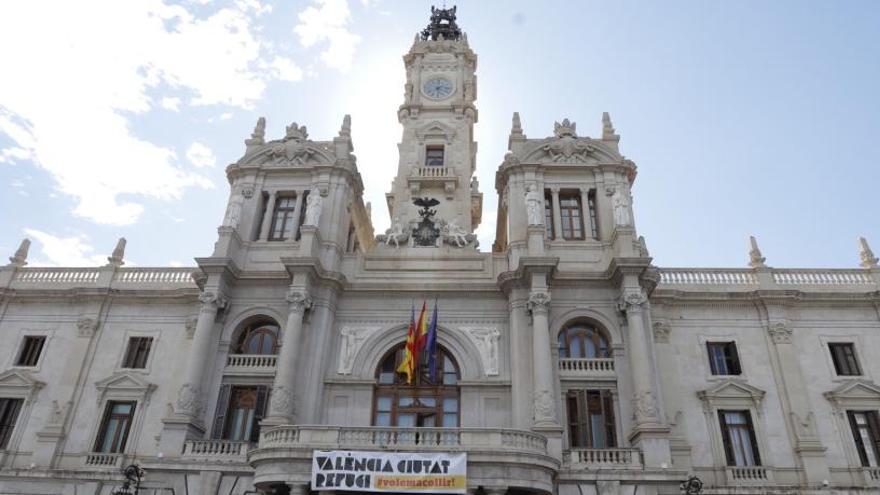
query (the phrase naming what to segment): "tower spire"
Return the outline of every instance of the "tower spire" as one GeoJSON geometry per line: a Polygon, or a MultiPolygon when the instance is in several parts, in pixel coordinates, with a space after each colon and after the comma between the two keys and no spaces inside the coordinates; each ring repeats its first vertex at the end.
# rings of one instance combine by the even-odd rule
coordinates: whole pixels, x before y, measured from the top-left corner
{"type": "Polygon", "coordinates": [[[435,41],[450,40],[459,40],[463,34],[456,22],[456,14],[457,6],[453,6],[451,9],[447,9],[444,2],[443,8],[431,7],[431,12],[430,21],[427,27],[421,32],[421,39],[424,41],[431,40],[435,41]]]}

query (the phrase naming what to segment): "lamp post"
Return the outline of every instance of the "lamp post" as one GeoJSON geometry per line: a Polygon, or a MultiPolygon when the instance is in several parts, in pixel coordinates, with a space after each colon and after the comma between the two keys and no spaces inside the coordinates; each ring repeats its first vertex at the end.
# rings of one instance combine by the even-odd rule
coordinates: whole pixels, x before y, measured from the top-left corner
{"type": "Polygon", "coordinates": [[[687,480],[680,485],[680,489],[684,491],[686,495],[698,495],[702,493],[703,483],[697,476],[690,476],[687,480]]]}
{"type": "Polygon", "coordinates": [[[140,484],[145,474],[145,470],[136,464],[131,464],[122,469],[123,476],[125,477],[122,487],[112,492],[111,495],[137,495],[139,492],[140,484]]]}

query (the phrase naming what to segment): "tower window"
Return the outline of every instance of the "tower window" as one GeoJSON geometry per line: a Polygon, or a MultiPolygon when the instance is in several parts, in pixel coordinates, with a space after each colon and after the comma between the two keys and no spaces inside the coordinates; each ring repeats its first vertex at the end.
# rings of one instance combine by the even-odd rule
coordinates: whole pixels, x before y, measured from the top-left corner
{"type": "Polygon", "coordinates": [[[567,240],[584,239],[583,223],[581,203],[579,195],[571,193],[560,193],[559,197],[562,234],[562,238],[567,240]]]}
{"type": "Polygon", "coordinates": [[[286,240],[288,235],[292,232],[294,224],[294,214],[296,203],[296,196],[284,196],[277,198],[275,205],[269,237],[269,241],[281,241],[286,240]]]}
{"type": "Polygon", "coordinates": [[[712,375],[741,375],[741,369],[736,346],[736,342],[707,342],[707,346],[711,371],[712,375]]]}
{"type": "Polygon", "coordinates": [[[436,146],[437,145],[426,146],[425,161],[425,166],[433,166],[442,167],[444,164],[444,148],[442,145],[436,146]]]}

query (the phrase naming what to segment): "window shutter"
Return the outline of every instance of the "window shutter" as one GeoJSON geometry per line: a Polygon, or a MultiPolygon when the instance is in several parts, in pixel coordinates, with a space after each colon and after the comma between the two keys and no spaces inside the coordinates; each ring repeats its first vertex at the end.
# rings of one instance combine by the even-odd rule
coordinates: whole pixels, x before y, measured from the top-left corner
{"type": "Polygon", "coordinates": [[[743,411],[748,425],[750,440],[751,438],[751,446],[755,462],[755,465],[759,466],[762,465],[760,457],[756,435],[751,416],[750,411],[743,411]]]}
{"type": "Polygon", "coordinates": [[[616,434],[615,417],[613,404],[613,400],[611,392],[606,390],[607,391],[603,391],[603,399],[604,417],[606,429],[606,433],[608,440],[608,447],[617,447],[616,438],[616,434]]]}
{"type": "Polygon", "coordinates": [[[265,415],[268,400],[269,391],[267,386],[257,386],[257,398],[254,415],[254,423],[252,428],[250,441],[256,443],[259,441],[260,423],[265,415]]]}
{"type": "Polygon", "coordinates": [[[858,425],[855,416],[856,412],[852,411],[847,411],[847,415],[860,460],[863,466],[868,466],[868,462],[866,454],[866,447],[862,441],[858,425]]]}
{"type": "Polygon", "coordinates": [[[219,390],[217,405],[215,411],[215,417],[212,432],[212,439],[221,439],[224,435],[224,431],[225,421],[230,399],[231,385],[222,385],[219,390]]]}
{"type": "Polygon", "coordinates": [[[729,374],[736,375],[741,375],[741,370],[740,361],[738,355],[737,347],[735,342],[731,342],[727,345],[730,351],[729,358],[730,359],[729,366],[729,374]]]}
{"type": "Polygon", "coordinates": [[[876,411],[866,411],[866,416],[870,435],[873,445],[870,447],[874,449],[875,457],[878,457],[878,453],[880,453],[880,421],[878,421],[878,415],[876,411]]]}
{"type": "Polygon", "coordinates": [[[732,466],[736,465],[735,458],[731,444],[729,431],[724,414],[724,411],[718,410],[717,412],[720,426],[727,465],[732,466]]]}

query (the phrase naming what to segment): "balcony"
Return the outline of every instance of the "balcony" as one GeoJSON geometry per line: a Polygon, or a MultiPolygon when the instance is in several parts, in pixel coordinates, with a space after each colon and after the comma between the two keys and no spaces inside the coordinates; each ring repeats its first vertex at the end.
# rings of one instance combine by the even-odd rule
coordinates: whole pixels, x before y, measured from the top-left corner
{"type": "Polygon", "coordinates": [[[194,459],[205,460],[213,462],[245,462],[247,452],[251,445],[249,442],[240,442],[224,440],[189,440],[184,443],[182,457],[185,459],[194,459]]]}
{"type": "Polygon", "coordinates": [[[728,485],[762,485],[773,484],[772,469],[762,466],[726,466],[726,477],[728,485]]]}
{"type": "Polygon", "coordinates": [[[277,355],[231,354],[227,356],[226,366],[223,373],[233,375],[251,375],[274,374],[277,360],[277,355]]]}
{"type": "Polygon", "coordinates": [[[605,470],[609,469],[624,470],[638,470],[642,469],[641,453],[638,449],[625,448],[588,449],[575,448],[567,453],[566,460],[567,467],[573,470],[605,470]]]}
{"type": "Polygon", "coordinates": [[[414,194],[418,193],[422,186],[431,185],[442,185],[448,198],[451,199],[458,184],[458,178],[453,167],[439,166],[425,166],[421,167],[413,167],[410,176],[407,178],[409,187],[414,194]]]}
{"type": "Polygon", "coordinates": [[[616,377],[614,362],[614,358],[560,358],[558,361],[558,367],[560,378],[598,378],[615,379],[616,377]]]}
{"type": "Polygon", "coordinates": [[[124,455],[117,453],[90,453],[85,455],[84,460],[84,466],[87,468],[107,469],[116,470],[122,467],[124,455]]]}
{"type": "Polygon", "coordinates": [[[481,485],[497,485],[501,479],[509,486],[535,491],[553,492],[553,475],[559,467],[558,461],[547,453],[547,440],[544,436],[530,431],[490,428],[411,428],[284,425],[263,429],[257,448],[248,452],[248,461],[255,469],[255,484],[290,483],[308,483],[311,466],[311,458],[313,450],[343,450],[425,452],[466,452],[468,456],[468,485],[475,487],[481,485]]]}

